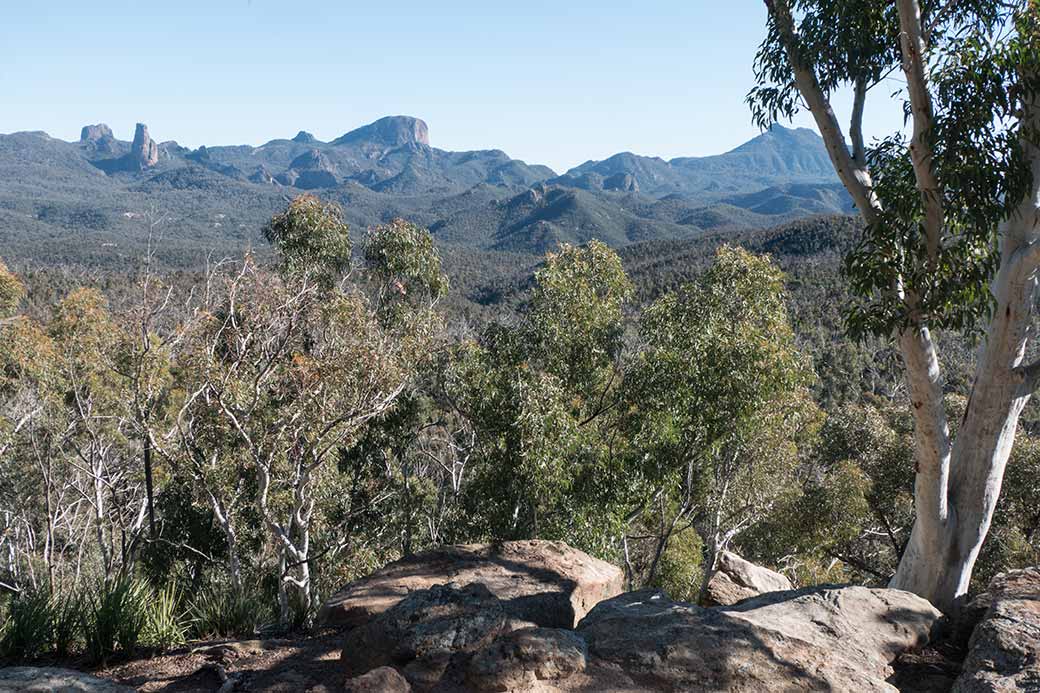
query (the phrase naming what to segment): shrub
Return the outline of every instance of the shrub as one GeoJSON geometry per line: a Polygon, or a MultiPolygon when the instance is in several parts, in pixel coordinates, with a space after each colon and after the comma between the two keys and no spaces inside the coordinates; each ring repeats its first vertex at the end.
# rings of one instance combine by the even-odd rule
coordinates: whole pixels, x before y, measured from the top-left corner
{"type": "Polygon", "coordinates": [[[52,636],[55,656],[59,658],[66,658],[71,654],[81,635],[81,627],[84,613],[82,596],[70,590],[67,594],[55,594],[52,599],[52,636]]]}
{"type": "Polygon", "coordinates": [[[133,577],[123,577],[113,581],[99,583],[96,597],[86,607],[83,621],[87,652],[93,661],[103,663],[120,648],[128,654],[136,649],[147,622],[147,605],[149,590],[143,583],[133,577]]]}
{"type": "Polygon", "coordinates": [[[23,591],[13,596],[9,602],[7,617],[0,640],[0,652],[4,657],[14,659],[32,659],[48,651],[52,641],[54,619],[51,596],[48,591],[37,589],[23,591]]]}
{"type": "Polygon", "coordinates": [[[672,536],[661,557],[657,574],[652,586],[664,589],[675,600],[696,602],[703,574],[702,541],[697,533],[690,528],[672,536]]]}
{"type": "Polygon", "coordinates": [[[226,586],[212,586],[200,593],[191,603],[190,611],[193,631],[198,638],[243,637],[254,635],[266,614],[266,602],[256,594],[226,586]]]}
{"type": "Polygon", "coordinates": [[[174,582],[159,590],[150,601],[147,612],[147,622],[143,639],[144,643],[159,650],[166,650],[182,644],[186,641],[187,629],[184,617],[181,611],[181,596],[174,582]]]}

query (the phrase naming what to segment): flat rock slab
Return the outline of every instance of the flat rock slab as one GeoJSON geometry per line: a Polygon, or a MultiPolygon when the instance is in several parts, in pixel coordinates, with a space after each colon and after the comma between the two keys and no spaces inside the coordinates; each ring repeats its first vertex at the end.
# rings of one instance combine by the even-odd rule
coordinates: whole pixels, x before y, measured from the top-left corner
{"type": "Polygon", "coordinates": [[[623,573],[619,568],[560,542],[531,540],[502,542],[494,544],[446,546],[402,559],[344,587],[323,604],[318,616],[319,623],[356,628],[391,608],[411,593],[443,584],[460,587],[475,583],[483,584],[498,599],[511,617],[549,628],[573,628],[597,602],[619,595],[623,589],[623,573]]]}
{"type": "Polygon", "coordinates": [[[989,605],[970,638],[969,651],[960,676],[953,687],[954,693],[1000,693],[1014,691],[1040,691],[1040,568],[1034,567],[1000,574],[992,580],[987,591],[978,601],[989,605]]]}
{"type": "Polygon", "coordinates": [[[904,591],[855,587],[820,587],[775,593],[748,600],[735,607],[704,608],[668,599],[663,593],[652,591],[631,593],[599,604],[576,629],[588,644],[590,661],[602,679],[579,683],[579,677],[566,681],[567,690],[687,691],[749,693],[801,691],[853,691],[894,693],[897,689],[885,681],[893,673],[889,663],[902,651],[925,644],[941,614],[925,600],[904,591]],[[618,688],[620,680],[639,682],[636,687],[618,688]]]}
{"type": "Polygon", "coordinates": [[[12,667],[0,669],[0,693],[135,693],[134,689],[76,671],[58,668],[12,667]]]}

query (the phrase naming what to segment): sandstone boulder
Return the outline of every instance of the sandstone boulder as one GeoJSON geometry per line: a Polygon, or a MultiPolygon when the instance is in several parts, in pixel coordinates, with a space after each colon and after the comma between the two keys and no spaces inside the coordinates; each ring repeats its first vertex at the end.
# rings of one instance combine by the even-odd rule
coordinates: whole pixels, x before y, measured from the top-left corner
{"type": "Polygon", "coordinates": [[[44,668],[32,667],[9,667],[0,669],[0,691],[7,693],[134,693],[134,689],[76,671],[65,669],[48,667],[44,668]]]}
{"type": "Polygon", "coordinates": [[[401,669],[408,678],[421,684],[431,685],[440,679],[453,659],[464,657],[489,644],[508,629],[509,621],[500,601],[483,585],[474,583],[461,588],[439,585],[413,593],[365,625],[354,629],[346,636],[341,658],[350,674],[362,674],[379,667],[392,665],[401,669]]]}
{"type": "Polygon", "coordinates": [[[726,606],[735,604],[745,599],[772,592],[793,590],[793,586],[786,576],[748,561],[733,552],[725,551],[719,555],[717,570],[709,582],[704,600],[706,606],[726,606]]]}
{"type": "Polygon", "coordinates": [[[544,627],[555,628],[572,628],[598,602],[620,594],[623,588],[623,575],[620,569],[559,542],[543,541],[512,541],[495,544],[447,546],[415,555],[390,564],[367,577],[349,584],[330,598],[321,608],[318,618],[324,624],[354,627],[363,624],[394,606],[411,593],[443,584],[459,587],[475,583],[483,584],[501,603],[507,615],[544,627]]]}
{"type": "Polygon", "coordinates": [[[897,691],[885,681],[892,673],[890,663],[901,651],[925,644],[941,614],[923,599],[903,591],[857,587],[822,587],[775,593],[748,600],[735,607],[705,608],[671,601],[663,593],[648,591],[626,594],[598,605],[584,618],[577,631],[588,643],[590,659],[601,679],[582,684],[589,690],[609,690],[620,675],[641,683],[633,690],[762,692],[781,691],[897,691]]]}
{"type": "Polygon", "coordinates": [[[587,649],[585,641],[571,630],[540,628],[525,628],[501,636],[490,645],[476,653],[469,662],[466,682],[472,691],[533,691],[542,683],[551,685],[586,669],[587,649]]]}
{"type": "Polygon", "coordinates": [[[344,689],[344,693],[410,693],[412,687],[402,675],[391,667],[380,667],[360,676],[348,679],[344,689]]]}
{"type": "Polygon", "coordinates": [[[1040,566],[1000,574],[992,580],[986,593],[978,598],[969,611],[986,606],[983,616],[971,635],[968,655],[953,689],[954,693],[1002,693],[1006,691],[1040,691],[1040,566]]]}

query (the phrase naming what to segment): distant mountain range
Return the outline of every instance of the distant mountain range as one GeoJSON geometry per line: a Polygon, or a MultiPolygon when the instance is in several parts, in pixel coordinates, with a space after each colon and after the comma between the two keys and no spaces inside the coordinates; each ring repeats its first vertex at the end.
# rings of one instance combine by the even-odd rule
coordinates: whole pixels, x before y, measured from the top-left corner
{"type": "Polygon", "coordinates": [[[414,117],[389,116],[325,143],[306,132],[258,146],[204,146],[193,150],[171,142],[156,142],[143,124],[138,125],[132,142],[120,141],[106,124],[84,126],[79,142],[64,142],[37,131],[0,135],[0,255],[37,260],[107,265],[133,258],[149,240],[149,218],[163,217],[160,257],[171,266],[197,265],[208,251],[225,252],[258,241],[261,224],[291,196],[307,190],[341,203],[355,231],[400,215],[428,226],[442,244],[475,250],[538,253],[562,241],[581,242],[595,237],[617,246],[640,241],[693,238],[707,230],[759,228],[814,214],[849,213],[852,204],[836,180],[821,139],[810,130],[775,127],[730,152],[714,156],[665,159],[622,153],[601,161],[589,161],[559,176],[548,167],[513,159],[500,150],[452,152],[431,147],[428,124],[414,117]]]}

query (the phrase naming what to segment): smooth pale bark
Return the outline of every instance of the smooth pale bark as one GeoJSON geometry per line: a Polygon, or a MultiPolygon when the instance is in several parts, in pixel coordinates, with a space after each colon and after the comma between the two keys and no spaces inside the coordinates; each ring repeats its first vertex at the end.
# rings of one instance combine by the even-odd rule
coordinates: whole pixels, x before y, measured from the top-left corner
{"type": "MultiPolygon", "coordinates": [[[[910,396],[914,403],[913,414],[915,425],[915,455],[918,471],[924,470],[925,478],[920,479],[923,491],[932,498],[940,495],[939,489],[932,483],[931,479],[945,479],[948,473],[950,444],[948,426],[942,404],[942,382],[936,350],[929,329],[912,327],[899,334],[898,345],[906,367],[906,378],[910,396]]],[[[841,127],[812,67],[804,62],[798,48],[798,40],[788,0],[764,0],[775,22],[786,50],[797,88],[810,109],[836,172],[868,225],[877,223],[882,207],[873,189],[872,179],[864,157],[859,154],[854,158],[849,152],[841,127]]],[[[857,85],[851,129],[854,142],[862,140],[862,123],[866,86],[857,85]]],[[[915,296],[904,291],[900,279],[893,288],[909,305],[915,303],[915,296]]]]}
{"type": "MultiPolygon", "coordinates": [[[[1037,266],[1040,259],[1040,149],[1023,136],[1022,141],[1032,172],[1032,187],[1000,229],[1001,262],[991,288],[997,305],[978,359],[975,382],[960,429],[953,445],[948,483],[944,495],[948,503],[948,515],[938,518],[917,499],[917,517],[907,549],[890,586],[919,593],[945,611],[956,610],[968,589],[974,564],[989,528],[1021,412],[1036,386],[1037,367],[1022,364],[1030,336],[1033,304],[1037,286],[1037,266]]],[[[1040,106],[1035,100],[1025,105],[1021,126],[1024,133],[1040,133],[1040,106]]]]}
{"type": "MultiPolygon", "coordinates": [[[[872,189],[872,183],[865,161],[854,160],[848,149],[840,124],[826,95],[823,91],[812,67],[803,61],[798,49],[798,40],[788,0],[765,0],[766,5],[776,24],[787,53],[798,90],[809,107],[834,168],[866,222],[870,224],[876,221],[880,205],[872,189]]],[[[857,95],[852,127],[853,132],[861,133],[865,87],[862,96],[857,95]]]]}
{"type": "Polygon", "coordinates": [[[241,592],[243,587],[241,565],[238,548],[237,533],[230,514],[221,499],[208,485],[204,477],[200,475],[202,477],[200,482],[209,498],[214,517],[225,536],[228,556],[228,570],[233,589],[237,592],[241,592]]]}
{"type": "Polygon", "coordinates": [[[934,152],[931,139],[934,134],[933,106],[926,73],[925,57],[927,48],[921,23],[921,10],[917,0],[897,0],[901,29],[900,40],[903,62],[902,68],[906,76],[912,114],[913,134],[909,146],[917,187],[920,192],[925,213],[924,229],[929,260],[933,267],[937,262],[944,225],[943,190],[933,168],[934,152]]]}
{"type": "MultiPolygon", "coordinates": [[[[894,290],[909,308],[912,324],[897,335],[914,417],[915,461],[915,525],[891,586],[920,594],[944,611],[956,611],[966,593],[974,565],[990,525],[1021,412],[1040,379],[1040,364],[1022,365],[1030,330],[1040,254],[1040,150],[1028,139],[1040,132],[1040,107],[1035,96],[1023,106],[1021,117],[1022,142],[1033,176],[1032,186],[1014,211],[999,227],[1001,263],[990,287],[997,304],[977,363],[975,382],[956,440],[952,442],[944,410],[938,355],[928,329],[916,312],[916,297],[897,280],[894,290]]],[[[933,267],[942,251],[941,239],[945,224],[941,186],[935,174],[931,139],[934,135],[933,109],[927,79],[927,33],[922,27],[918,0],[897,0],[901,27],[900,41],[914,130],[909,151],[925,214],[924,231],[929,260],[933,267]]],[[[876,223],[881,206],[871,188],[870,174],[860,157],[863,86],[857,84],[852,127],[854,155],[850,156],[838,122],[811,65],[802,60],[788,0],[765,0],[786,50],[797,87],[815,119],[837,173],[868,224],[876,223]]]]}

